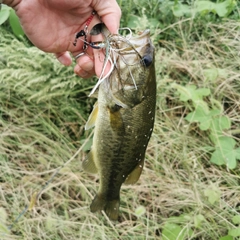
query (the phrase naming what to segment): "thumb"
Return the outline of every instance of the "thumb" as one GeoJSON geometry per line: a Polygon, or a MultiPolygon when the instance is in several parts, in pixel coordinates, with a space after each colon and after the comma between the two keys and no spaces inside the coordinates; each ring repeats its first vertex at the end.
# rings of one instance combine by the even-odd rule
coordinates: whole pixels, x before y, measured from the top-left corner
{"type": "Polygon", "coordinates": [[[97,0],[93,0],[92,6],[93,8],[101,18],[101,19],[111,33],[116,34],[118,33],[118,31],[120,23],[121,14],[121,10],[119,6],[116,1],[117,0],[103,0],[105,1],[97,0]]]}

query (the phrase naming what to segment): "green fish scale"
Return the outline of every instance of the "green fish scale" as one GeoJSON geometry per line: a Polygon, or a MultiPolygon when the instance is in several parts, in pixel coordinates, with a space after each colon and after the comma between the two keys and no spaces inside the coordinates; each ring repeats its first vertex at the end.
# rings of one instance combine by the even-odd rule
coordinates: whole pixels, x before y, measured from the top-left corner
{"type": "Polygon", "coordinates": [[[130,179],[129,183],[136,182],[141,173],[146,150],[153,128],[155,112],[156,96],[156,84],[154,62],[154,49],[150,40],[149,35],[143,34],[143,39],[139,37],[138,53],[134,52],[118,58],[115,68],[109,78],[102,82],[99,88],[98,97],[98,110],[93,139],[93,145],[91,150],[92,156],[100,177],[100,187],[96,196],[91,205],[91,211],[105,210],[108,216],[115,220],[117,219],[120,196],[120,189],[125,180],[130,179]],[[152,59],[153,63],[145,67],[142,58],[145,56],[151,56],[147,59],[152,59]],[[139,62],[127,68],[127,62],[139,62]],[[136,169],[138,174],[131,179],[131,175],[136,169]],[[140,53],[142,57],[139,57],[140,53]]]}

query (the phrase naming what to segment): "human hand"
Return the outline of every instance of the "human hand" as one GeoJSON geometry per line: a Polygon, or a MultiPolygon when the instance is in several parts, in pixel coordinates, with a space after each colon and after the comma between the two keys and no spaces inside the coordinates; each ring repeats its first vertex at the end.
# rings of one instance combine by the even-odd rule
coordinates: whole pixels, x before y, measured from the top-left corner
{"type": "MultiPolygon", "coordinates": [[[[117,0],[73,0],[69,1],[61,0],[4,0],[3,3],[14,8],[19,18],[26,35],[34,45],[45,52],[54,53],[58,60],[63,64],[67,66],[72,63],[72,59],[69,53],[70,51],[74,57],[75,56],[82,52],[83,42],[79,39],[75,47],[73,44],[76,33],[83,29],[87,20],[91,15],[93,10],[97,12],[88,27],[89,31],[96,24],[100,22],[99,16],[111,33],[117,33],[121,15],[121,11],[116,1],[117,0]]],[[[99,76],[102,68],[102,64],[99,64],[99,59],[97,51],[93,51],[90,46],[85,53],[88,53],[78,59],[74,70],[76,74],[84,78],[87,78],[95,74],[99,76]]],[[[88,41],[96,41],[96,36],[88,36],[88,41]]]]}

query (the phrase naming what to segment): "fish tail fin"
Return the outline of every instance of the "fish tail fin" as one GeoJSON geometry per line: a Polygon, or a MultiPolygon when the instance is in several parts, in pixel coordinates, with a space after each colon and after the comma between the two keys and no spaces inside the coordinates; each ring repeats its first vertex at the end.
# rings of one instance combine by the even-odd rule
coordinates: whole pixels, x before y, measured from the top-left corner
{"type": "Polygon", "coordinates": [[[98,211],[103,210],[106,204],[106,199],[99,195],[96,195],[91,204],[90,207],[91,212],[93,212],[93,213],[98,211]]]}
{"type": "Polygon", "coordinates": [[[105,209],[104,209],[108,217],[112,220],[116,220],[118,219],[119,211],[119,207],[120,203],[119,199],[117,200],[108,201],[106,204],[105,209]]]}
{"type": "Polygon", "coordinates": [[[115,200],[108,201],[104,198],[98,195],[96,195],[91,204],[90,207],[91,212],[95,212],[97,211],[104,210],[108,217],[112,220],[117,220],[118,218],[119,209],[120,201],[119,199],[115,200]]]}

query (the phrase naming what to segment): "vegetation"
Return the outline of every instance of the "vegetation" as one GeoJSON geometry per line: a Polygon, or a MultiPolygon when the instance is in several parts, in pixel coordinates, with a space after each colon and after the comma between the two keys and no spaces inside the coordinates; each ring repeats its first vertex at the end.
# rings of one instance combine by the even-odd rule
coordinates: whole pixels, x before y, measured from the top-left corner
{"type": "Polygon", "coordinates": [[[240,151],[240,76],[239,72],[240,54],[240,28],[239,21],[240,2],[231,0],[217,1],[123,0],[118,0],[123,12],[121,25],[130,27],[136,32],[144,28],[150,28],[156,48],[156,57],[155,61],[158,89],[155,128],[147,151],[145,168],[137,185],[123,187],[121,194],[121,216],[118,223],[110,222],[103,214],[90,214],[89,205],[98,185],[98,176],[93,176],[83,172],[80,165],[91,142],[91,132],[84,132],[84,125],[91,110],[94,100],[87,97],[95,81],[94,79],[87,81],[75,76],[72,67],[63,67],[50,55],[42,52],[30,44],[24,37],[16,38],[9,30],[9,23],[5,22],[0,29],[0,107],[0,239],[158,239],[169,240],[208,239],[231,240],[240,238],[240,186],[240,173],[239,169],[240,151]],[[25,208],[26,212],[18,219],[19,215],[25,208]],[[36,195],[40,190],[39,197],[35,203],[36,195]]]}

